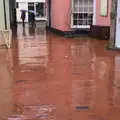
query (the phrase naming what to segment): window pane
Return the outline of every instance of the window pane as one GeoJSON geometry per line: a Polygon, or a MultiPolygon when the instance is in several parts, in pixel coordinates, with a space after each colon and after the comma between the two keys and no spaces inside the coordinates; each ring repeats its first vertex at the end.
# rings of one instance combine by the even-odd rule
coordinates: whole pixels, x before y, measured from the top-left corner
{"type": "Polygon", "coordinates": [[[36,6],[36,12],[43,17],[44,15],[44,4],[42,3],[37,3],[36,6]]]}
{"type": "Polygon", "coordinates": [[[73,15],[73,19],[77,19],[78,18],[78,14],[74,13],[73,15]]]}
{"type": "Polygon", "coordinates": [[[73,24],[76,25],[77,25],[77,20],[73,20],[73,24]]]}

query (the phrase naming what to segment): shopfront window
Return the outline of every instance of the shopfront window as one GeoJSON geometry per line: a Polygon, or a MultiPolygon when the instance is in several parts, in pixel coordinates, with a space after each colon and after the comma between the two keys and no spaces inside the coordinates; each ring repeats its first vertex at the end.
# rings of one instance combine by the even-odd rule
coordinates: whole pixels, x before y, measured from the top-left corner
{"type": "Polygon", "coordinates": [[[44,3],[36,3],[35,8],[36,8],[36,12],[37,12],[39,16],[44,17],[45,15],[44,3]]]}

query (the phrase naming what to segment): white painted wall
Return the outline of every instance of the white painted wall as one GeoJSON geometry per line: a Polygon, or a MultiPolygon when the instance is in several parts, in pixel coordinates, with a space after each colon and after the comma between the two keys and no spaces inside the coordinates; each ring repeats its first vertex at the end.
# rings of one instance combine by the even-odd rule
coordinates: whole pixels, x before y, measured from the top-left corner
{"type": "MultiPolygon", "coordinates": [[[[21,17],[21,10],[20,12],[21,9],[28,10],[28,3],[26,2],[20,2],[19,4],[19,8],[17,8],[16,12],[17,10],[17,22],[22,22],[21,17]]],[[[28,13],[26,11],[26,17],[25,22],[28,22],[28,13]]]]}
{"type": "Polygon", "coordinates": [[[5,24],[4,11],[3,0],[0,0],[0,30],[6,29],[5,28],[5,24]]]}
{"type": "Polygon", "coordinates": [[[118,1],[117,6],[117,14],[116,27],[116,31],[115,44],[116,47],[120,48],[120,0],[116,0],[118,1]]]}
{"type": "Polygon", "coordinates": [[[9,0],[5,0],[5,4],[6,12],[6,17],[7,25],[7,29],[10,29],[10,17],[9,4],[9,0]]]}

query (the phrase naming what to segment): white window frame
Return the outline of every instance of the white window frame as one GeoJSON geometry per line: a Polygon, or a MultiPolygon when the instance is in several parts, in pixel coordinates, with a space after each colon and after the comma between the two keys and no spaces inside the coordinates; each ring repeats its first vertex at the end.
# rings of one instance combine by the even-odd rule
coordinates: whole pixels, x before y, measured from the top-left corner
{"type": "MultiPolygon", "coordinates": [[[[72,8],[71,17],[71,28],[80,28],[83,29],[81,28],[85,29],[83,28],[88,29],[90,28],[90,25],[73,25],[73,6],[74,8],[73,4],[73,0],[71,0],[71,10],[72,8]]],[[[96,0],[93,0],[93,23],[91,24],[95,25],[96,23],[96,0]]]]}

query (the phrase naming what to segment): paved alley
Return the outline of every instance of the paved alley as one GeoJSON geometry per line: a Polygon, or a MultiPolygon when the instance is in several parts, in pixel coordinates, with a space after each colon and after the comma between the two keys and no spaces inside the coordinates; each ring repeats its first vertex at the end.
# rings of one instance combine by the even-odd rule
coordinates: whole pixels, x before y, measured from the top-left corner
{"type": "Polygon", "coordinates": [[[108,41],[104,40],[100,41],[90,38],[86,37],[79,37],[70,39],[58,36],[45,30],[45,25],[37,23],[37,27],[35,29],[31,29],[27,24],[24,29],[20,24],[16,33],[17,37],[14,37],[13,43],[13,47],[9,50],[4,49],[0,49],[0,89],[0,120],[6,119],[7,120],[120,120],[120,115],[119,113],[120,109],[120,81],[119,83],[120,75],[120,53],[116,51],[109,51],[104,48],[108,41]]]}

